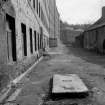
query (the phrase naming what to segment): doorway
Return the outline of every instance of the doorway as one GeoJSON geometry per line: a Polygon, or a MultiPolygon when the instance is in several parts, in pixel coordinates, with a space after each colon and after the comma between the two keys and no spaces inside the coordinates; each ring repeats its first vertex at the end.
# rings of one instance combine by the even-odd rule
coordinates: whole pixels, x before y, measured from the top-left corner
{"type": "Polygon", "coordinates": [[[17,61],[16,47],[16,40],[15,27],[15,18],[11,17],[10,15],[6,14],[6,23],[8,24],[6,24],[9,30],[7,30],[7,44],[8,56],[8,60],[11,61],[17,61]]]}
{"type": "Polygon", "coordinates": [[[32,55],[33,53],[33,45],[32,32],[32,28],[29,29],[30,33],[30,51],[32,55]]]}
{"type": "Polygon", "coordinates": [[[37,51],[37,41],[36,38],[37,40],[36,35],[36,31],[34,31],[34,39],[35,47],[35,51],[37,51]]]}
{"type": "Polygon", "coordinates": [[[26,25],[22,23],[21,26],[22,33],[23,41],[23,50],[24,56],[27,56],[27,40],[26,29],[26,25]]]}
{"type": "Polygon", "coordinates": [[[105,50],[105,39],[103,42],[103,50],[105,50]]]}

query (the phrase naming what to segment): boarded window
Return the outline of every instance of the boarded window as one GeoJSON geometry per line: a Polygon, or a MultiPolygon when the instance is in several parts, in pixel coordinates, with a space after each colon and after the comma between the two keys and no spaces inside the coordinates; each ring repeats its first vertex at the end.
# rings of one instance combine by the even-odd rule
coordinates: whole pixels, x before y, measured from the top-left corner
{"type": "Polygon", "coordinates": [[[35,47],[35,52],[37,49],[37,41],[36,38],[37,40],[36,35],[36,31],[34,31],[34,35],[35,47]]]}
{"type": "Polygon", "coordinates": [[[30,51],[33,55],[33,46],[32,33],[32,28],[28,29],[30,30],[30,51]]]}
{"type": "Polygon", "coordinates": [[[33,0],[33,6],[35,10],[35,0],[33,0]]]}
{"type": "Polygon", "coordinates": [[[23,48],[24,56],[27,56],[27,42],[26,29],[26,25],[22,23],[21,26],[22,31],[23,43],[23,48]]]}

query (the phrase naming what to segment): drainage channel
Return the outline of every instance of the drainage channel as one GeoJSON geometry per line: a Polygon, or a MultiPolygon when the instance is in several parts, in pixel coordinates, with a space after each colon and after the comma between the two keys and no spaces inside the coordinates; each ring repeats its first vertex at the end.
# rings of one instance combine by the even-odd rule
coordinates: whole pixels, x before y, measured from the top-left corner
{"type": "Polygon", "coordinates": [[[38,61],[34,62],[36,63],[32,65],[26,72],[22,74],[18,77],[12,81],[10,83],[7,87],[8,87],[8,89],[5,93],[1,95],[0,100],[0,105],[19,105],[17,104],[16,104],[16,100],[15,100],[17,96],[18,96],[22,89],[21,86],[24,84],[19,83],[26,75],[30,73],[35,66],[37,66],[37,65],[43,58],[42,56],[39,60],[38,58],[38,61]]]}
{"type": "Polygon", "coordinates": [[[6,100],[6,101],[0,104],[1,105],[19,105],[16,101],[17,96],[19,95],[22,89],[22,88],[18,89],[6,100]]]}

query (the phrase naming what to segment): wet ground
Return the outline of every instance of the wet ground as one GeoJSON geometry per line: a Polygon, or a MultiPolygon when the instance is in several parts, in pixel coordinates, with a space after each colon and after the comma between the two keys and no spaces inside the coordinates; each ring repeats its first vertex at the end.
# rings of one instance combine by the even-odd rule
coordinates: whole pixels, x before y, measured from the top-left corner
{"type": "Polygon", "coordinates": [[[80,48],[75,48],[71,46],[67,47],[61,44],[60,44],[58,48],[50,50],[49,55],[44,57],[43,61],[38,64],[37,67],[34,68],[32,72],[25,77],[21,82],[24,84],[22,88],[22,92],[20,94],[17,98],[17,103],[20,105],[105,105],[105,56],[101,56],[93,52],[91,52],[84,50],[80,48]],[[50,79],[52,78],[53,74],[78,74],[80,77],[85,83],[89,89],[90,90],[89,95],[88,97],[81,99],[77,98],[73,99],[72,98],[68,98],[53,100],[50,96],[50,88],[51,90],[50,83],[50,79]]]}

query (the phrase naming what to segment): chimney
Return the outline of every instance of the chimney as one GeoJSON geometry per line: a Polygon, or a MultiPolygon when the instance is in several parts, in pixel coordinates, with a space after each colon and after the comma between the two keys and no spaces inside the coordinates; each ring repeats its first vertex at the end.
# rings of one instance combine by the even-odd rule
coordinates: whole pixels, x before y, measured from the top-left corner
{"type": "Polygon", "coordinates": [[[105,6],[103,7],[102,8],[102,18],[105,18],[105,6]]]}

